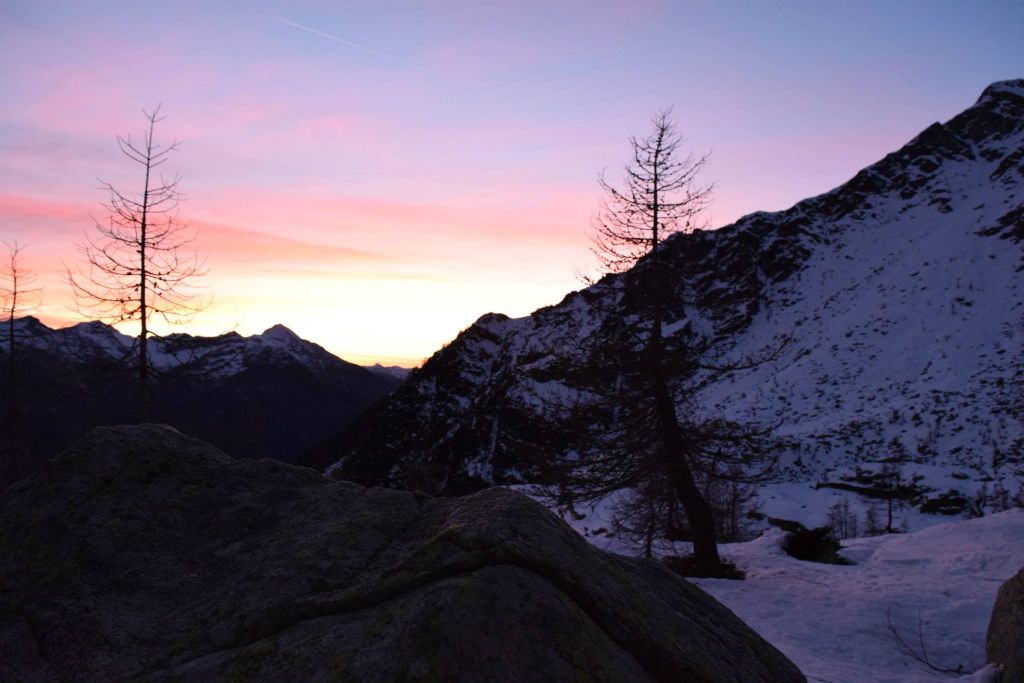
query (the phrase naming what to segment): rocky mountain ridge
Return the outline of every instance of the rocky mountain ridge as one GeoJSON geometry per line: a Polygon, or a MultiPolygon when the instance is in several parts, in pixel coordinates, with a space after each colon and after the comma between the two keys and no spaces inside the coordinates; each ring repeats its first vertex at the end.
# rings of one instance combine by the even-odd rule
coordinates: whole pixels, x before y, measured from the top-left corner
{"type": "MultiPolygon", "coordinates": [[[[675,235],[664,247],[675,275],[666,334],[701,339],[719,363],[750,357],[784,339],[783,352],[771,362],[725,374],[700,371],[673,378],[674,391],[703,414],[777,426],[777,433],[793,445],[782,455],[783,479],[813,487],[819,483],[852,479],[888,460],[900,460],[923,487],[941,490],[953,483],[970,495],[996,480],[1016,489],[1024,463],[1024,80],[993,83],[973,106],[944,124],[935,124],[840,187],[776,213],[754,213],[722,229],[675,235]]],[[[633,273],[609,277],[523,319],[486,314],[434,356],[388,399],[306,457],[340,477],[386,485],[410,467],[433,472],[443,491],[460,492],[496,483],[515,483],[530,479],[522,464],[531,436],[558,434],[558,424],[543,424],[552,401],[571,402],[588,388],[568,380],[567,358],[638,310],[631,300],[633,273]]]]}
{"type": "MultiPolygon", "coordinates": [[[[155,383],[153,417],[208,440],[238,457],[271,457],[293,459],[399,385],[401,380],[345,361],[278,324],[257,335],[245,337],[233,332],[213,337],[174,334],[150,339],[149,349],[155,383]]],[[[16,479],[31,471],[92,426],[138,421],[138,391],[133,358],[136,340],[101,322],[88,322],[53,330],[31,316],[15,321],[19,395],[17,440],[21,450],[19,473],[9,471],[0,481],[16,479]]],[[[7,358],[7,329],[0,336],[0,358],[7,358]]],[[[0,415],[7,416],[8,394],[0,395],[0,415]]],[[[6,383],[7,362],[0,369],[6,383]]]]}
{"type": "MultiPolygon", "coordinates": [[[[181,371],[187,367],[189,373],[212,378],[222,378],[240,371],[251,365],[266,362],[270,356],[279,360],[286,356],[315,371],[326,371],[338,367],[361,367],[338,358],[316,343],[304,340],[283,324],[276,324],[259,334],[243,336],[234,331],[214,336],[196,336],[180,333],[151,337],[148,343],[151,365],[158,373],[181,371]]],[[[85,360],[120,361],[136,347],[137,339],[101,322],[90,321],[59,328],[50,328],[33,316],[26,316],[15,321],[17,343],[22,346],[85,360]]],[[[366,370],[399,377],[398,373],[377,364],[366,370]]],[[[0,340],[0,349],[6,349],[7,338],[5,333],[0,340]]]]}

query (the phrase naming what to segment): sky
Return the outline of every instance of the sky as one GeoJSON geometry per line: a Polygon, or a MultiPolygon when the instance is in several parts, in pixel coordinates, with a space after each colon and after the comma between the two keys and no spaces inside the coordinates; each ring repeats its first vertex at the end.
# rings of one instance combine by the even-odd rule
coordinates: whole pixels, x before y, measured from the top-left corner
{"type": "Polygon", "coordinates": [[[604,169],[615,179],[630,152],[628,137],[646,134],[652,114],[669,106],[691,149],[711,155],[705,179],[718,185],[707,221],[716,228],[756,210],[778,210],[835,187],[936,121],[946,120],[973,103],[989,82],[1024,77],[1024,2],[797,1],[447,2],[135,2],[0,1],[0,238],[25,245],[24,262],[42,288],[35,314],[52,326],[81,321],[62,273],[81,259],[77,246],[103,217],[101,180],[131,193],[143,182],[137,168],[119,154],[114,137],[144,132],[143,110],[163,105],[156,140],[182,142],[164,169],[181,174],[182,214],[199,233],[195,245],[209,269],[201,284],[213,303],[176,332],[253,334],[279,323],[353,362],[417,365],[485,312],[526,315],[581,287],[576,272],[593,268],[586,233],[600,196],[596,177],[604,169]]]}

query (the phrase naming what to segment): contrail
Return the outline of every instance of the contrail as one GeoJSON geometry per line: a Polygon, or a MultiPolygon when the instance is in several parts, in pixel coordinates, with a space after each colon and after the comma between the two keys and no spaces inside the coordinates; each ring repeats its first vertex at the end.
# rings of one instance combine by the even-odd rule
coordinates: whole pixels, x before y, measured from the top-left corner
{"type": "Polygon", "coordinates": [[[392,58],[391,56],[353,42],[344,39],[300,24],[277,16],[270,17],[279,22],[295,28],[300,29],[347,46],[361,50],[371,54],[386,58],[392,58]]]}

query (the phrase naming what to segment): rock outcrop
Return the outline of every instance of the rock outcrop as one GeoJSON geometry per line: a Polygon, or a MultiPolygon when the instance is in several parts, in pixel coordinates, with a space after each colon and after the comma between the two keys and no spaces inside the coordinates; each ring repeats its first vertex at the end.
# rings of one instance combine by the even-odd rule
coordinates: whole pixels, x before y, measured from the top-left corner
{"type": "Polygon", "coordinates": [[[986,653],[988,661],[1004,666],[1003,683],[1024,683],[1024,568],[1015,575],[1004,582],[998,591],[986,638],[986,653]]]}
{"type": "Polygon", "coordinates": [[[36,475],[9,488],[0,499],[0,679],[6,683],[65,681],[562,681],[567,680],[787,682],[805,680],[795,666],[714,599],[655,563],[611,555],[593,548],[538,503],[509,490],[493,489],[458,499],[432,499],[421,494],[363,488],[275,461],[237,461],[166,426],[98,428],[36,475]]]}

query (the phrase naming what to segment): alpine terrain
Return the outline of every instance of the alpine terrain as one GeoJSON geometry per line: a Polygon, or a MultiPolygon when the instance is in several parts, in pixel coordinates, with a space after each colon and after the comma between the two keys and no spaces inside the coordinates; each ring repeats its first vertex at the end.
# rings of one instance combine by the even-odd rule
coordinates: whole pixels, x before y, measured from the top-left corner
{"type": "MultiPolygon", "coordinates": [[[[923,508],[959,512],[987,491],[1017,489],[1024,459],[1024,79],[991,84],[974,105],[947,122],[933,124],[900,149],[860,172],[840,187],[776,213],[753,213],[726,227],[676,235],[664,245],[674,276],[664,334],[677,348],[704,349],[697,363],[682,363],[671,383],[681,409],[771,427],[784,442],[777,481],[762,493],[767,513],[799,516],[806,501],[842,490],[864,491],[885,463],[897,462],[923,508]],[[729,373],[707,369],[728,365],[741,366],[729,373]]],[[[539,441],[569,449],[572,425],[560,423],[552,406],[570,406],[591,388],[571,370],[581,355],[595,352],[592,341],[614,337],[620,322],[638,314],[632,287],[643,260],[631,272],[611,276],[523,319],[487,313],[436,354],[390,397],[305,457],[340,478],[381,485],[402,485],[408,472],[428,473],[440,492],[459,493],[496,484],[526,483],[535,476],[528,457],[539,441]]]]}

